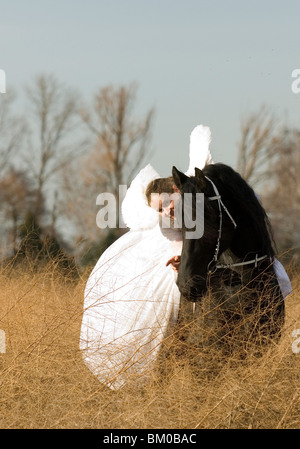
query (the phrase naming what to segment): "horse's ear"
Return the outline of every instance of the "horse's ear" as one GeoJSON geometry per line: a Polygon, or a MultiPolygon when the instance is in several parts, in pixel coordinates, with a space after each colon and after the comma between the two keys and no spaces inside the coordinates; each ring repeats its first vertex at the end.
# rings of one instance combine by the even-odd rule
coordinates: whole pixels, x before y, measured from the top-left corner
{"type": "Polygon", "coordinates": [[[176,186],[180,191],[182,187],[182,186],[186,181],[189,178],[185,174],[181,172],[174,166],[173,166],[172,170],[172,174],[174,182],[176,186]]]}
{"type": "Polygon", "coordinates": [[[206,184],[206,182],[205,175],[204,175],[202,170],[197,167],[195,167],[195,176],[198,181],[200,181],[202,187],[204,188],[206,184]]]}

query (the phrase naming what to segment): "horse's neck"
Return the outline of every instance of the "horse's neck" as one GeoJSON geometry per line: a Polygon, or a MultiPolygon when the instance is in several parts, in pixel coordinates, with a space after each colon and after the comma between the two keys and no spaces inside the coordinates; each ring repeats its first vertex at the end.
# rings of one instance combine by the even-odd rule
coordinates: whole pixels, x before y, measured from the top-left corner
{"type": "Polygon", "coordinates": [[[261,239],[256,236],[251,229],[243,229],[243,231],[238,230],[235,232],[235,236],[230,247],[233,254],[237,257],[242,260],[248,260],[256,255],[261,256],[265,255],[262,244],[261,239]]]}

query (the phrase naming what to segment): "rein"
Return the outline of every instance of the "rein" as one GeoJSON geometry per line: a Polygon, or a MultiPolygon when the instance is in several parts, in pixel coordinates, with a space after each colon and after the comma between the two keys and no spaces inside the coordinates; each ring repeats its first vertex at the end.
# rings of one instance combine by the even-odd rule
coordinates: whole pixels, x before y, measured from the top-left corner
{"type": "Polygon", "coordinates": [[[208,273],[211,274],[220,268],[229,268],[237,266],[242,266],[250,264],[255,263],[255,267],[257,267],[257,263],[262,260],[268,257],[267,255],[260,257],[256,254],[255,258],[249,261],[242,262],[230,264],[216,264],[219,256],[220,245],[222,234],[222,227],[223,221],[222,208],[227,215],[231,221],[235,229],[237,225],[235,221],[224,204],[222,200],[218,190],[216,186],[211,179],[206,176],[205,177],[211,184],[213,188],[215,195],[207,198],[211,201],[218,200],[219,218],[219,223],[218,236],[215,251],[213,258],[208,265],[208,273]],[[210,265],[215,262],[214,270],[210,269],[210,265]]]}

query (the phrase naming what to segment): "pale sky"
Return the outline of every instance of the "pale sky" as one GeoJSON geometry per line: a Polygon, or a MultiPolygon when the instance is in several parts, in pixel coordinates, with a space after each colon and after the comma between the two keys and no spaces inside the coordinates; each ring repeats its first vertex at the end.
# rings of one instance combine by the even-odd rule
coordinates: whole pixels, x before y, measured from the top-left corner
{"type": "Polygon", "coordinates": [[[300,126],[300,95],[292,92],[292,71],[300,67],[300,2],[292,0],[279,1],[273,0],[240,1],[236,0],[69,0],[0,0],[0,68],[6,72],[6,91],[13,87],[21,95],[25,85],[37,74],[54,74],[59,80],[76,89],[89,102],[92,95],[107,84],[122,85],[135,81],[139,84],[136,113],[141,115],[154,106],[156,112],[152,140],[153,153],[149,161],[162,176],[170,174],[172,164],[185,171],[188,166],[188,148],[190,131],[200,123],[210,126],[212,133],[211,151],[215,162],[220,161],[235,166],[241,118],[255,112],[264,104],[271,108],[288,126],[300,126]]]}

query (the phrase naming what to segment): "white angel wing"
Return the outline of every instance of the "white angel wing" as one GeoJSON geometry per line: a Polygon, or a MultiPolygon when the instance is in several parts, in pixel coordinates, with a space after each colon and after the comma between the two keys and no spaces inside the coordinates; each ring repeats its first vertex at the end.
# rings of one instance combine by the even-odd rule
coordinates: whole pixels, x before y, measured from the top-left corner
{"type": "Polygon", "coordinates": [[[211,140],[211,132],[209,127],[202,125],[197,125],[193,130],[190,136],[189,157],[189,167],[185,174],[189,176],[194,176],[195,172],[195,167],[203,169],[206,164],[213,163],[212,157],[210,152],[209,147],[211,140]]]}

